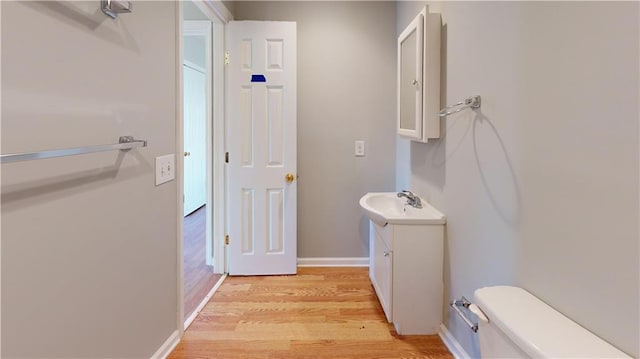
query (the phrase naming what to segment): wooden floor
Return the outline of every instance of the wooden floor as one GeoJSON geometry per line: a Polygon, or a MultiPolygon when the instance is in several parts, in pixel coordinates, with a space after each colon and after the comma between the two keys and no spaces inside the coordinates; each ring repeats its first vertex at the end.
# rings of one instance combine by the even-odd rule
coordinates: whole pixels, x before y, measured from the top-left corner
{"type": "Polygon", "coordinates": [[[386,320],[369,280],[367,268],[298,268],[297,276],[228,277],[193,323],[169,358],[280,358],[316,359],[323,358],[453,358],[438,336],[398,336],[386,320]]]}
{"type": "Polygon", "coordinates": [[[206,266],[205,253],[206,230],[205,205],[184,218],[184,226],[183,235],[184,239],[183,252],[184,284],[184,315],[185,319],[190,316],[221,277],[221,275],[213,274],[213,266],[206,266]]]}

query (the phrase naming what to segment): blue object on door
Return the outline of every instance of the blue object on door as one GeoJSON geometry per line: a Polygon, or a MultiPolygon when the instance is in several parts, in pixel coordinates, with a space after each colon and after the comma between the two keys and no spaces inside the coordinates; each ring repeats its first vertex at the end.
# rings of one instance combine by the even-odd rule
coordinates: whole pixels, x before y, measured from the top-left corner
{"type": "Polygon", "coordinates": [[[251,78],[251,82],[266,82],[266,79],[264,75],[259,75],[253,74],[251,78]]]}

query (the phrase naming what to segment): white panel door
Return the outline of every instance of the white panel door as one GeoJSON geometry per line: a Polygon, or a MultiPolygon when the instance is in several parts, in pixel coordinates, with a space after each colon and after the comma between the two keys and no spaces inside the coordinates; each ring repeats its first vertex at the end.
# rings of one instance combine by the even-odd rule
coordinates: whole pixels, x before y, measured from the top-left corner
{"type": "Polygon", "coordinates": [[[184,159],[184,216],[188,215],[206,203],[207,192],[206,187],[207,180],[206,171],[206,150],[207,144],[206,140],[207,128],[206,120],[207,116],[206,86],[207,82],[205,73],[188,65],[183,65],[184,97],[184,159]]]}
{"type": "Polygon", "coordinates": [[[229,243],[229,274],[237,275],[295,274],[297,257],[296,186],[296,23],[290,22],[237,21],[229,23],[227,29],[227,44],[230,57],[228,68],[228,93],[227,140],[229,155],[228,173],[229,243]],[[287,175],[291,175],[293,181],[287,182],[287,175]]]}

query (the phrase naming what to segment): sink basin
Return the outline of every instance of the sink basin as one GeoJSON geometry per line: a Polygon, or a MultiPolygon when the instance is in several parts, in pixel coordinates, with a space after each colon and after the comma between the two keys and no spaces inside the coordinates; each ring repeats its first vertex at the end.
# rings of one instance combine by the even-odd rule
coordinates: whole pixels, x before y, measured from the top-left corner
{"type": "Polygon", "coordinates": [[[360,199],[359,203],[365,213],[371,221],[381,226],[385,226],[386,224],[407,225],[434,224],[443,224],[447,221],[445,216],[421,198],[423,208],[415,208],[406,204],[406,198],[398,198],[396,192],[380,192],[378,193],[367,193],[360,199]]]}

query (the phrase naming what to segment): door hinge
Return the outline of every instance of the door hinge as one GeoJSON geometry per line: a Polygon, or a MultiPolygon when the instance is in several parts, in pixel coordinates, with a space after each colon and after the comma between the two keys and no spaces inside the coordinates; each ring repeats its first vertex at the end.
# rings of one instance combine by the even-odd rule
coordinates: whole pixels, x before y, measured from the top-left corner
{"type": "Polygon", "coordinates": [[[229,235],[225,235],[225,245],[229,245],[229,235]]]}
{"type": "Polygon", "coordinates": [[[224,64],[227,65],[230,63],[230,56],[228,51],[227,50],[224,54],[224,64]]]}
{"type": "Polygon", "coordinates": [[[226,152],[225,155],[225,163],[229,163],[229,152],[226,152]]]}

